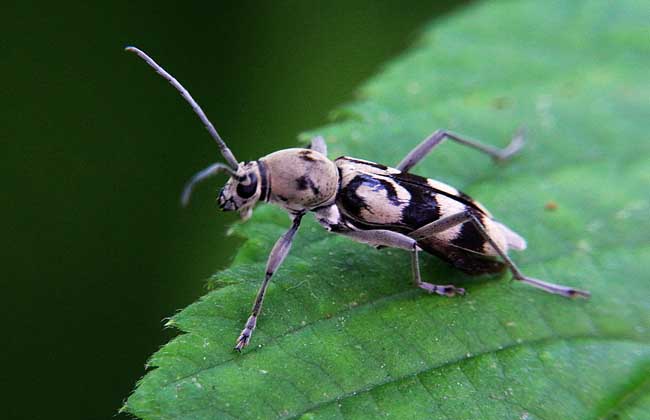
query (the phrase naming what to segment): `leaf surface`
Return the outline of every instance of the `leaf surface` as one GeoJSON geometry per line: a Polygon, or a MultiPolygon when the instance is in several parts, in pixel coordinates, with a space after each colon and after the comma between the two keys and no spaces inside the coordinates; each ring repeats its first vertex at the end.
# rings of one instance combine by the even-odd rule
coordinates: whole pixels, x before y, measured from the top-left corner
{"type": "Polygon", "coordinates": [[[272,281],[251,347],[240,355],[231,351],[264,273],[265,260],[275,240],[290,226],[286,215],[274,207],[260,206],[251,221],[234,229],[246,238],[231,267],[213,276],[211,292],[172,318],[170,324],[185,332],[160,349],[150,360],[150,367],[124,409],[145,419],[276,418],[367,418],[387,415],[396,418],[473,419],[640,418],[650,416],[650,283],[647,272],[650,259],[650,140],[646,126],[650,118],[650,46],[647,28],[650,10],[644,1],[484,2],[430,25],[415,47],[389,64],[362,88],[360,99],[336,112],[340,120],[313,132],[325,134],[332,158],[343,154],[394,165],[423,138],[439,127],[451,129],[502,147],[519,125],[526,124],[529,142],[522,153],[506,165],[495,165],[485,156],[448,141],[412,171],[456,185],[486,205],[494,215],[528,239],[529,250],[512,256],[527,275],[590,290],[593,299],[571,301],[510,281],[508,276],[471,279],[432,257],[423,256],[423,276],[431,282],[459,284],[468,289],[468,296],[452,299],[426,295],[411,285],[408,253],[396,250],[376,250],[327,233],[308,217],[297,236],[291,253],[272,281]]]}

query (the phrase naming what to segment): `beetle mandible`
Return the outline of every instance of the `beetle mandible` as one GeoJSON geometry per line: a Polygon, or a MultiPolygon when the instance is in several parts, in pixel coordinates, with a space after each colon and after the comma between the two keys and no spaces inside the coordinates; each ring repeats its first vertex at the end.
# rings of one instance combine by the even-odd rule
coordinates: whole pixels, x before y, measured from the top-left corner
{"type": "Polygon", "coordinates": [[[372,162],[344,156],[331,161],[327,156],[327,148],[323,137],[314,137],[308,149],[294,148],[277,151],[255,161],[238,162],[198,104],[178,81],[142,51],[134,47],[126,47],[127,51],[135,53],[173,86],[191,106],[219,147],[227,164],[216,163],[197,173],[186,185],[182,194],[182,204],[187,205],[194,185],[211,176],[224,172],[229,175],[229,179],[219,193],[218,204],[223,211],[238,211],[244,220],[250,217],[254,207],[259,201],[275,204],[287,211],[292,221],[291,227],[274,244],[267,261],[266,272],[249,317],[236,341],[235,350],[241,351],[249,343],[257,322],[269,282],[289,252],[292,241],[305,214],[310,211],[326,230],[372,246],[403,249],[411,253],[413,284],[427,292],[445,296],[464,295],[465,289],[451,285],[439,285],[421,281],[418,253],[423,250],[446,261],[456,268],[473,275],[502,272],[507,267],[515,279],[548,292],[568,297],[590,297],[589,292],[525,276],[508,256],[508,249],[524,250],[527,242],[508,227],[494,219],[487,209],[467,195],[446,184],[409,173],[410,169],[447,138],[485,153],[497,161],[506,160],[522,148],[524,141],[520,130],[505,149],[498,149],[446,130],[437,130],[407,154],[395,168],[372,162]]]}

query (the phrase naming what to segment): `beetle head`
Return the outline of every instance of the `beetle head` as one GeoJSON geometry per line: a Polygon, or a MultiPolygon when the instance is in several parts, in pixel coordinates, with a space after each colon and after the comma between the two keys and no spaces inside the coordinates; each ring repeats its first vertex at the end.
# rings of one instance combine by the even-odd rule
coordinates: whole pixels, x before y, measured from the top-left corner
{"type": "Polygon", "coordinates": [[[221,189],[217,200],[220,208],[224,211],[239,211],[242,219],[246,220],[251,216],[253,207],[259,201],[261,194],[261,177],[258,162],[247,162],[239,165],[237,173],[230,177],[225,186],[221,189]]]}

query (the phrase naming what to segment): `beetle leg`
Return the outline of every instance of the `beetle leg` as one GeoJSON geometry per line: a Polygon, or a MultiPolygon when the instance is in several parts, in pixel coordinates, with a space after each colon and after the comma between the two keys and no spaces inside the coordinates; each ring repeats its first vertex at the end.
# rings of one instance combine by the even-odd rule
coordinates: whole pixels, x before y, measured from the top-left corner
{"type": "Polygon", "coordinates": [[[490,236],[476,216],[468,214],[470,220],[485,239],[498,253],[508,266],[515,279],[522,282],[545,291],[551,293],[573,298],[578,296],[586,298],[590,297],[590,292],[552,283],[547,282],[537,279],[525,276],[518,268],[515,264],[509,257],[496,243],[490,236]]]}
{"type": "Polygon", "coordinates": [[[418,256],[419,248],[416,246],[411,255],[412,258],[411,263],[413,281],[416,286],[428,292],[451,297],[457,295],[465,295],[465,289],[457,287],[453,285],[437,285],[421,281],[418,256]]]}
{"type": "Polygon", "coordinates": [[[408,236],[416,240],[419,240],[436,234],[442,232],[469,220],[470,216],[465,210],[464,212],[455,213],[432,222],[417,229],[409,233],[408,236]]]}
{"type": "Polygon", "coordinates": [[[252,334],[256,326],[257,319],[261,311],[262,305],[268,285],[273,275],[288,254],[290,250],[293,238],[298,229],[304,213],[299,213],[293,219],[293,223],[290,229],[281,236],[276,242],[270,253],[267,261],[265,277],[263,282],[258,292],[251,314],[246,323],[244,328],[238,338],[236,343],[235,350],[239,351],[249,343],[252,334]]]}
{"type": "Polygon", "coordinates": [[[310,144],[309,149],[316,151],[326,156],[327,156],[327,146],[324,137],[320,135],[317,136],[312,138],[310,144]]]}
{"type": "Polygon", "coordinates": [[[475,140],[470,139],[447,130],[437,130],[407,154],[405,158],[398,164],[396,168],[403,172],[407,172],[427,155],[438,145],[447,138],[467,146],[471,147],[489,155],[496,161],[505,161],[520,150],[524,144],[524,134],[521,128],[515,134],[509,145],[502,149],[483,144],[475,140]]]}
{"type": "Polygon", "coordinates": [[[411,260],[412,276],[414,285],[428,292],[446,296],[464,295],[465,291],[463,288],[459,288],[453,285],[437,285],[421,281],[418,256],[419,248],[417,245],[417,241],[403,234],[386,230],[362,230],[360,231],[348,231],[336,232],[343,235],[348,236],[356,241],[369,244],[375,246],[385,246],[395,248],[403,249],[411,252],[411,260]]]}

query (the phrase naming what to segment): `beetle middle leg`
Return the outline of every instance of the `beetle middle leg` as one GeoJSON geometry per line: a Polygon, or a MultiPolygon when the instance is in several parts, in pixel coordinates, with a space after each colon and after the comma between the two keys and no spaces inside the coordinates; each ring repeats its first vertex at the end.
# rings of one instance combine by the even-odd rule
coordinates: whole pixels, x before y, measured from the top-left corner
{"type": "Polygon", "coordinates": [[[449,139],[478,150],[489,155],[496,161],[502,161],[506,160],[518,152],[524,146],[524,139],[523,130],[519,129],[512,139],[509,145],[502,149],[483,144],[475,140],[468,138],[447,130],[438,130],[433,133],[407,154],[405,158],[398,164],[396,168],[403,172],[407,172],[418,163],[445,139],[449,139]]]}
{"type": "Polygon", "coordinates": [[[261,311],[262,305],[268,285],[273,275],[288,254],[290,250],[293,238],[298,229],[304,213],[300,213],[293,218],[293,223],[290,229],[277,240],[268,257],[266,268],[265,277],[257,295],[251,314],[237,340],[235,350],[239,351],[249,343],[252,334],[256,326],[257,319],[261,311]]]}
{"type": "Polygon", "coordinates": [[[403,249],[411,252],[411,261],[412,277],[414,285],[430,293],[434,293],[445,296],[464,295],[465,289],[451,285],[439,285],[421,281],[418,254],[420,250],[417,245],[417,241],[403,234],[391,231],[377,229],[379,230],[343,231],[336,232],[338,233],[347,236],[356,241],[369,244],[375,246],[389,247],[403,249]]]}

